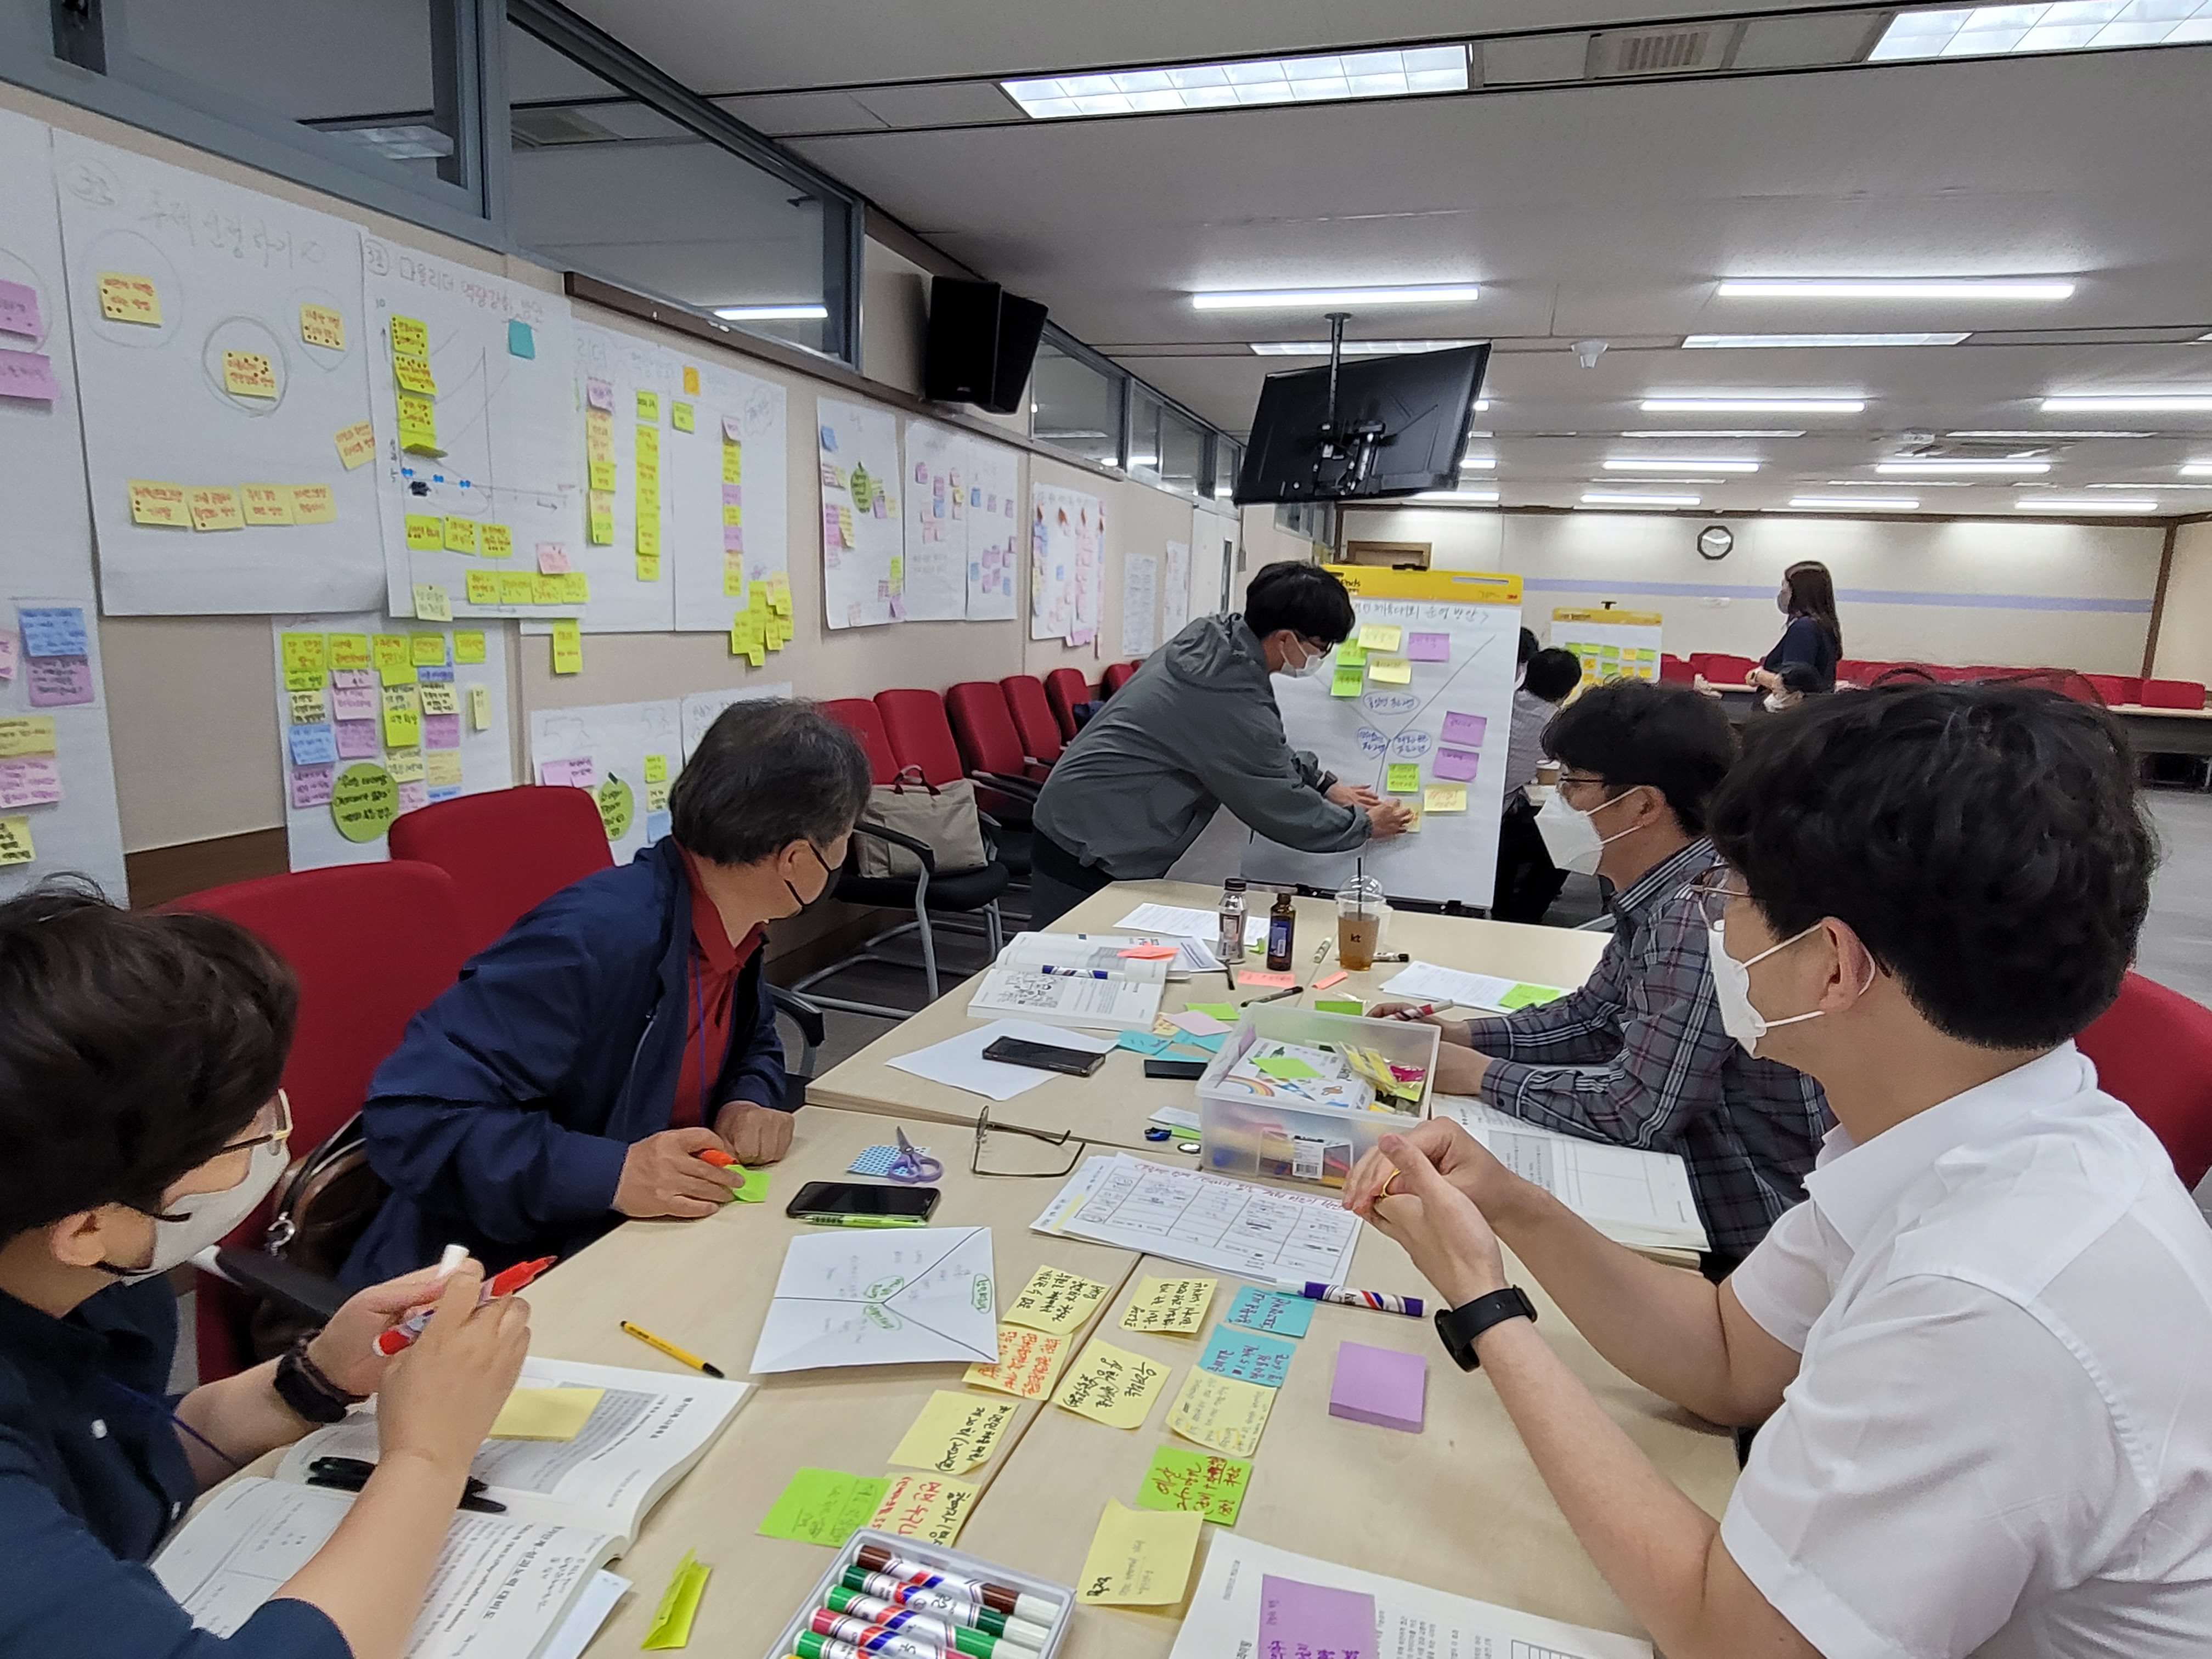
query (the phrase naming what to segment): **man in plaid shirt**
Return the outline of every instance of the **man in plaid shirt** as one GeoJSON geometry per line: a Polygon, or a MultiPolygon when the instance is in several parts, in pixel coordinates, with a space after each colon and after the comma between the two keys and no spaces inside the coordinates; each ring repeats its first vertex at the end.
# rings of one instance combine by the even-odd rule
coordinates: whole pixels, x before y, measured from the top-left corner
{"type": "Polygon", "coordinates": [[[1684,687],[1621,679],[1595,688],[1563,710],[1546,732],[1546,749],[1563,764],[1557,799],[1541,820],[1560,862],[1610,882],[1613,934],[1587,982],[1565,996],[1504,1016],[1440,1024],[1444,1036],[1436,1085],[1443,1093],[1479,1094],[1492,1106],[1545,1128],[1684,1157],[1711,1248],[1705,1266],[1717,1277],[1746,1255],[1782,1212],[1804,1198],[1802,1182],[1832,1121],[1819,1084],[1782,1063],[1753,1057],[1722,1029],[1708,963],[1709,924],[1692,884],[1717,859],[1704,833],[1705,803],[1734,759],[1735,735],[1719,703],[1684,687]]]}

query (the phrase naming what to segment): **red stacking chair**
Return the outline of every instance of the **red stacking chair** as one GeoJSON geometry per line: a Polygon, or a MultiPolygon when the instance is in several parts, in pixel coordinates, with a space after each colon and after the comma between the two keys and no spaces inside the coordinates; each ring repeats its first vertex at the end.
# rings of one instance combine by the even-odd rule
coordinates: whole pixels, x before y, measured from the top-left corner
{"type": "Polygon", "coordinates": [[[2130,970],[2113,1006],[2076,1037],[2077,1045],[2096,1066],[2101,1087],[2130,1106],[2165,1146],[2184,1184],[2193,1190],[2212,1167],[2212,1009],[2130,970]]]}
{"type": "Polygon", "coordinates": [[[1079,671],[1066,667],[1051,669],[1044,678],[1045,692],[1054,718],[1060,730],[1063,741],[1072,741],[1079,729],[1074,713],[1075,707],[1093,700],[1093,689],[1079,671]]]}
{"type": "MultiPolygon", "coordinates": [[[[918,769],[927,783],[940,786],[970,775],[970,769],[948,720],[948,698],[918,689],[895,689],[877,693],[875,701],[902,773],[918,769]]],[[[996,858],[1014,876],[1028,875],[1030,807],[1036,797],[1036,785],[1022,776],[1018,761],[1008,771],[987,774],[987,787],[978,792],[978,805],[987,829],[995,832],[996,858]]],[[[992,683],[980,681],[963,702],[982,722],[992,714],[1002,757],[1018,757],[1019,746],[1001,695],[992,683]]]]}
{"type": "Polygon", "coordinates": [[[1028,804],[1044,769],[1033,765],[1000,686],[994,682],[962,682],[949,687],[943,697],[943,706],[969,777],[987,786],[983,793],[987,809],[1005,818],[1007,807],[1014,807],[1013,822],[1025,821],[1028,804]],[[1026,792],[1015,792],[1006,787],[1018,782],[1030,786],[1026,792]]]}
{"type": "Polygon", "coordinates": [[[871,763],[872,782],[878,785],[888,785],[896,781],[898,769],[879,712],[872,701],[859,698],[830,699],[822,703],[823,709],[860,739],[871,763]]]}
{"type": "Polygon", "coordinates": [[[2083,676],[2096,690],[2108,707],[2141,702],[2142,682],[2141,677],[2099,674],[2083,676]]]}
{"type": "Polygon", "coordinates": [[[1744,684],[1751,670],[1758,665],[1754,659],[1729,653],[1707,653],[1692,654],[1691,660],[1696,672],[1702,673],[1709,683],[1717,688],[1738,688],[1744,684]]]}
{"type": "Polygon", "coordinates": [[[2141,684],[2141,702],[2143,707],[2179,709],[2202,709],[2206,703],[2206,688],[2203,683],[2175,679],[2144,678],[2141,684]]]}
{"type": "Polygon", "coordinates": [[[393,823],[388,840],[393,859],[433,864],[453,877],[470,927],[468,953],[472,955],[498,939],[521,916],[553,893],[613,863],[605,824],[591,792],[574,787],[526,785],[448,799],[404,815],[393,823]]]}
{"type": "Polygon", "coordinates": [[[1674,683],[1689,684],[1694,681],[1696,671],[1688,659],[1662,653],[1660,678],[1662,683],[1674,683]]]}
{"type": "Polygon", "coordinates": [[[1013,675],[1002,679],[1000,684],[1023,746],[1025,762],[1035,775],[1047,771],[1062,751],[1064,738],[1043,683],[1032,675],[1013,675]]]}
{"type": "MultiPolygon", "coordinates": [[[[282,1079],[293,1111],[292,1155],[303,1158],[352,1121],[361,1108],[374,1070],[398,1045],[409,1018],[453,983],[468,952],[471,927],[453,878],[427,863],[383,861],[260,878],[194,893],[163,908],[222,915],[260,935],[293,969],[300,985],[295,1038],[282,1079]]],[[[226,1237],[217,1257],[219,1269],[202,1277],[196,1304],[196,1336],[200,1381],[216,1380],[252,1364],[247,1328],[258,1292],[326,1319],[343,1297],[335,1286],[260,1252],[273,1197],[226,1237]]]]}
{"type": "Polygon", "coordinates": [[[1104,696],[1109,697],[1131,678],[1141,665],[1135,661],[1112,663],[1103,670],[1102,677],[1102,689],[1104,696]]]}

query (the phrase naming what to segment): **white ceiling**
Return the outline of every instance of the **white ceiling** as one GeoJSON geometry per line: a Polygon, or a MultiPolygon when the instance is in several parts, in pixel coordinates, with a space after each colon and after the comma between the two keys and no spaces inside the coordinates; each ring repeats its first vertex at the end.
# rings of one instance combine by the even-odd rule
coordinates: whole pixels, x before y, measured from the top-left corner
{"type": "MultiPolygon", "coordinates": [[[[1584,489],[1637,487],[1597,469],[1607,454],[1756,456],[1760,473],[1682,488],[1717,509],[1782,506],[1791,495],[1911,494],[1927,512],[2006,512],[2032,493],[2152,496],[2161,515],[2212,509],[2211,478],[2181,479],[2184,460],[2212,460],[2212,415],[2044,416],[2036,405],[2050,392],[2211,389],[2212,285],[2212,173],[2202,162],[2212,46],[1190,114],[849,133],[787,141],[967,264],[1049,305],[1055,320],[1231,432],[1246,428],[1262,375],[1297,362],[1252,356],[1249,340],[1318,338],[1316,315],[1194,312],[1192,289],[1476,280],[1484,291],[1470,306],[1354,312],[1354,335],[1494,338],[1485,439],[1505,502],[1571,506],[1584,489]],[[2069,275],[2078,289],[2059,304],[1720,300],[1714,285],[1724,275],[2069,275]],[[2148,430],[2152,438],[2020,442],[2055,462],[2032,486],[1905,487],[1872,471],[1910,432],[2148,430]],[[1976,331],[1956,347],[1693,352],[1678,344],[1690,332],[1976,331]],[[1642,396],[1735,391],[1847,393],[1868,399],[1862,416],[1644,415],[1642,396]],[[1804,439],[1626,440],[1629,430],[1803,428],[1804,439]],[[1569,343],[1594,337],[1613,343],[1594,369],[1578,368],[1569,343]]],[[[1360,9],[1253,0],[1014,6],[968,0],[903,11],[834,0],[780,14],[699,0],[581,0],[580,9],[701,91],[727,94],[961,77],[1686,15],[1656,0],[1620,0],[1604,18],[1562,16],[1559,0],[1395,0],[1360,9]]]]}

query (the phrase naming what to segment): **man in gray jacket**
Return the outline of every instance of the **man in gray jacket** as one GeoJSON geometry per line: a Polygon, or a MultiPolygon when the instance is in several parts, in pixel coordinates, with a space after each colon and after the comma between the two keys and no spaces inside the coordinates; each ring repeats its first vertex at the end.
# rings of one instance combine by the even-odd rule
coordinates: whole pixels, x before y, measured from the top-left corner
{"type": "Polygon", "coordinates": [[[1042,929],[1109,882],[1163,876],[1223,805],[1254,830],[1298,850],[1334,853],[1401,831],[1412,816],[1404,805],[1337,781],[1310,753],[1290,748],[1268,677],[1274,672],[1301,678],[1316,672],[1356,625],[1351,599],[1338,577],[1316,565],[1285,562],[1266,567],[1249,585],[1245,611],[1198,619],[1156,652],[1088,723],[1054,766],[1034,810],[1031,925],[1042,929]]]}

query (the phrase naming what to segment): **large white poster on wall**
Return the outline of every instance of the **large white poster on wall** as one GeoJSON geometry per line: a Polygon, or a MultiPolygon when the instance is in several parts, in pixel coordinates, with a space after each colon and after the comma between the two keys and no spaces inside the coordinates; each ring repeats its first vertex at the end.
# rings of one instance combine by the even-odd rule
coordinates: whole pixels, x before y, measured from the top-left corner
{"type": "Polygon", "coordinates": [[[598,805],[614,860],[623,864],[669,832],[668,795],[683,763],[681,716],[678,700],[665,699],[622,704],[533,710],[531,716],[531,763],[534,781],[541,785],[576,787],[590,792],[598,805]]]}
{"type": "Polygon", "coordinates": [[[272,647],[290,866],[294,871],[386,860],[390,824],[400,815],[437,801],[514,786],[507,684],[507,632],[500,625],[392,620],[377,611],[350,614],[307,614],[272,618],[272,647]]]}
{"type": "Polygon", "coordinates": [[[1157,644],[1160,558],[1152,554],[1130,554],[1125,558],[1123,568],[1121,655],[1139,659],[1149,656],[1157,644]]]}
{"type": "Polygon", "coordinates": [[[790,697],[793,693],[792,682],[777,682],[744,687],[693,693],[681,699],[681,727],[683,758],[686,763],[714,720],[732,704],[744,701],[790,697]]]}
{"type": "Polygon", "coordinates": [[[969,441],[970,465],[967,617],[971,620],[1005,620],[1016,617],[1023,523],[1019,503],[1021,454],[1004,446],[980,440],[969,441]]]}
{"type": "Polygon", "coordinates": [[[674,627],[675,482],[670,472],[676,443],[699,434],[676,429],[680,363],[673,353],[648,340],[585,323],[573,325],[576,368],[573,406],[581,411],[570,434],[585,447],[578,459],[587,489],[583,538],[570,554],[569,571],[581,574],[589,591],[580,616],[587,631],[667,631],[674,627]]]}
{"type": "Polygon", "coordinates": [[[1160,637],[1163,641],[1173,639],[1189,621],[1191,611],[1191,550],[1189,544],[1170,540],[1165,544],[1160,605],[1160,637]]]}
{"type": "Polygon", "coordinates": [[[1587,683],[1618,678],[1659,679],[1662,652],[1662,614],[1598,608],[1562,607],[1552,612],[1549,643],[1577,656],[1587,683]]]}
{"type": "Polygon", "coordinates": [[[1070,647],[1096,646],[1099,635],[1105,538],[1105,507],[1101,499],[1079,491],[1033,483],[1031,523],[1031,638],[1060,637],[1070,647]]]}
{"type": "Polygon", "coordinates": [[[556,617],[579,615],[584,601],[574,590],[536,580],[548,562],[573,556],[583,535],[582,456],[576,454],[571,315],[566,299],[365,234],[359,248],[368,325],[364,330],[390,611],[395,616],[556,617]]]}
{"type": "Polygon", "coordinates": [[[834,629],[904,620],[902,529],[897,418],[888,411],[822,398],[817,401],[818,451],[824,599],[827,624],[834,629]]]}
{"type": "Polygon", "coordinates": [[[908,422],[905,431],[906,486],[903,580],[906,619],[911,621],[964,619],[967,609],[969,442],[964,434],[930,422],[908,422]]]}
{"type": "Polygon", "coordinates": [[[0,111],[0,897],[66,871],[88,876],[117,902],[128,899],[101,671],[77,395],[46,126],[0,111]]]}
{"type": "Polygon", "coordinates": [[[382,551],[369,434],[368,331],[362,314],[358,232],[344,221],[64,131],[52,134],[93,515],[99,538],[104,609],[110,614],[254,613],[374,605],[383,593],[382,551]]]}
{"type": "MultiPolygon", "coordinates": [[[[765,613],[789,623],[787,393],[782,386],[716,362],[682,364],[678,429],[671,431],[665,469],[675,493],[674,623],[679,630],[728,631],[740,613],[753,611],[752,588],[765,590],[765,613]]],[[[765,650],[781,650],[786,635],[781,629],[763,632],[765,650]]]]}

